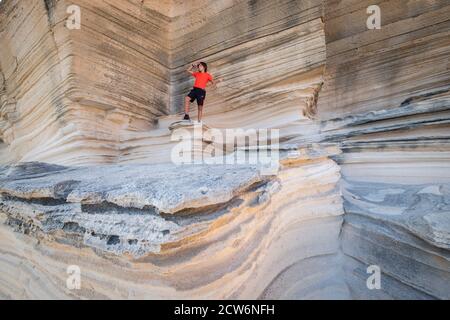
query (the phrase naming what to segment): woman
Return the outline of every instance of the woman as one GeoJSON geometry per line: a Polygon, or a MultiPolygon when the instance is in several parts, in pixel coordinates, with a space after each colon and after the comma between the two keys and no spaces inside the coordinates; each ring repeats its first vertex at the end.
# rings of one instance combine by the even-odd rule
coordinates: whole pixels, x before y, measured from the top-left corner
{"type": "Polygon", "coordinates": [[[191,65],[189,69],[187,70],[195,79],[194,87],[185,98],[185,114],[183,120],[190,120],[189,113],[190,103],[197,100],[198,110],[198,122],[201,122],[203,110],[204,102],[206,95],[205,88],[210,81],[216,87],[216,83],[213,79],[212,75],[207,72],[207,64],[204,62],[200,62],[191,65]],[[194,68],[197,68],[198,72],[193,71],[194,68]]]}

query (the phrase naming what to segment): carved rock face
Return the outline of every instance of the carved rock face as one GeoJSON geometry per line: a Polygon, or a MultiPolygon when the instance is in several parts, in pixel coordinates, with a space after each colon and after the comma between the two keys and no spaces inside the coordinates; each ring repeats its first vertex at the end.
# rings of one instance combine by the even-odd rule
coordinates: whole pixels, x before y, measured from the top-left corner
{"type": "Polygon", "coordinates": [[[253,1],[172,0],[154,1],[35,1],[32,7],[24,0],[11,0],[0,4],[0,258],[1,298],[170,298],[409,299],[450,299],[450,262],[450,174],[449,123],[450,87],[448,29],[449,5],[444,1],[380,2],[381,30],[367,30],[367,1],[253,1]],[[185,69],[194,61],[206,61],[214,78],[222,80],[215,89],[208,87],[200,138],[195,135],[195,107],[191,113],[193,125],[181,129],[193,138],[192,157],[202,159],[200,164],[174,164],[173,155],[179,135],[171,124],[180,119],[185,97],[194,82],[185,69]],[[207,164],[210,154],[222,151],[226,159],[258,157],[267,148],[276,159],[277,169],[269,175],[255,164],[207,164]],[[223,138],[229,129],[240,129],[235,141],[241,140],[257,129],[277,129],[279,141],[252,139],[243,147],[223,138]],[[83,286],[79,291],[66,289],[67,267],[80,266],[83,286]],[[81,7],[81,29],[70,29],[64,24],[69,4],[81,7]],[[368,288],[368,269],[381,271],[381,289],[368,288]]]}
{"type": "Polygon", "coordinates": [[[193,85],[192,77],[184,71],[195,60],[205,59],[213,76],[222,80],[217,89],[208,88],[205,116],[212,127],[288,127],[305,118],[303,114],[314,117],[314,102],[321,84],[325,57],[325,38],[319,1],[275,3],[265,2],[218,3],[210,1],[183,3],[147,1],[133,4],[118,0],[92,3],[81,0],[69,3],[80,7],[80,30],[66,27],[68,1],[38,1],[35,6],[24,5],[22,1],[9,1],[1,11],[2,23],[0,65],[6,78],[6,99],[16,99],[16,118],[0,124],[0,133],[10,136],[8,154],[0,158],[1,164],[22,161],[42,161],[63,164],[96,164],[126,161],[142,162],[143,157],[154,162],[167,162],[160,149],[141,147],[157,144],[168,151],[172,147],[166,121],[173,121],[170,115],[182,112],[185,96],[193,85]],[[32,144],[28,138],[30,132],[35,132],[32,144]],[[54,148],[61,148],[64,152],[53,153],[54,148]]]}

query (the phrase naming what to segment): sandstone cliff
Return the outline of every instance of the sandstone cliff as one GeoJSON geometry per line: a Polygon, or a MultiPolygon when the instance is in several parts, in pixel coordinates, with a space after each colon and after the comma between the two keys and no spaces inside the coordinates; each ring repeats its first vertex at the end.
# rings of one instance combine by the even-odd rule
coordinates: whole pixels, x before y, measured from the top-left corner
{"type": "Polygon", "coordinates": [[[450,2],[442,1],[232,0],[228,1],[78,0],[4,0],[0,5],[0,238],[1,298],[274,298],[303,299],[331,298],[348,299],[446,299],[450,298],[450,168],[449,163],[450,76],[448,60],[450,53],[450,2]],[[266,175],[259,165],[175,165],[170,157],[176,143],[169,125],[181,116],[183,98],[193,81],[184,69],[195,60],[206,60],[213,75],[223,81],[214,89],[208,89],[204,133],[223,132],[228,128],[242,128],[242,137],[252,129],[279,129],[279,142],[263,146],[256,142],[239,149],[224,141],[203,139],[194,154],[206,156],[205,150],[222,150],[229,157],[259,154],[266,146],[278,155],[279,170],[266,175]],[[381,8],[383,26],[378,30],[367,30],[367,6],[375,4],[381,8]],[[67,267],[74,264],[81,268],[81,290],[70,290],[66,287],[67,267]],[[374,264],[381,268],[381,290],[367,289],[367,267],[374,264]],[[66,28],[67,7],[73,3],[81,9],[81,29],[66,28]]]}

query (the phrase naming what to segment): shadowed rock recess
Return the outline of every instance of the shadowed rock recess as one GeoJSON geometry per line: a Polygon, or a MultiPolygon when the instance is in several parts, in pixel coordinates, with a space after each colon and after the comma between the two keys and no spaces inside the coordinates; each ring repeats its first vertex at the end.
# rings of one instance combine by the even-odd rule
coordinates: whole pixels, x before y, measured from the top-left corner
{"type": "Polygon", "coordinates": [[[86,298],[225,299],[450,299],[450,1],[372,0],[226,0],[154,0],[2,0],[0,8],[0,299],[86,298]],[[207,160],[220,149],[228,158],[259,155],[264,149],[278,155],[279,169],[269,175],[257,164],[176,164],[170,159],[177,142],[168,126],[182,115],[183,99],[193,82],[184,69],[196,60],[207,60],[211,74],[222,80],[215,89],[209,87],[204,111],[205,135],[240,127],[242,138],[253,129],[279,129],[279,143],[264,144],[253,141],[241,149],[229,141],[199,138],[192,155],[207,160]],[[367,30],[367,7],[376,4],[382,9],[381,30],[367,30]],[[74,4],[81,9],[81,29],[66,28],[67,6],[74,4]],[[69,265],[81,268],[81,289],[71,291],[66,284],[69,265]],[[368,266],[380,267],[381,289],[368,289],[368,266]]]}

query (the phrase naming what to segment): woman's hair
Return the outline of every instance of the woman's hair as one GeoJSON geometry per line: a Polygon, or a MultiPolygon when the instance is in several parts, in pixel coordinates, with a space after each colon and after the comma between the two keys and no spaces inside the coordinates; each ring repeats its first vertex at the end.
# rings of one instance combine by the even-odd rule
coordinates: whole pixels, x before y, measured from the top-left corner
{"type": "Polygon", "coordinates": [[[203,65],[205,72],[207,72],[207,68],[208,68],[206,63],[204,62],[200,62],[199,64],[203,65]]]}

